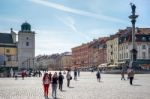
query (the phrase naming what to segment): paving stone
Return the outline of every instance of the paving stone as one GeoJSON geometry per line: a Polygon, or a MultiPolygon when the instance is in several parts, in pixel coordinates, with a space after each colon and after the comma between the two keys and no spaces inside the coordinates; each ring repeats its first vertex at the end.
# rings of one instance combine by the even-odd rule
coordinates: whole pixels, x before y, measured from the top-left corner
{"type": "MultiPolygon", "coordinates": [[[[71,80],[71,88],[68,88],[66,85],[66,79],[64,79],[63,89],[64,91],[62,92],[58,90],[57,91],[57,95],[58,99],[150,99],[150,74],[136,74],[135,77],[133,84],[133,86],[130,85],[128,80],[124,80],[126,81],[120,79],[121,76],[117,74],[101,74],[102,77],[101,82],[97,82],[96,77],[96,73],[86,72],[81,72],[80,75],[81,75],[78,79],[77,81],[71,80]]],[[[0,78],[0,99],[45,99],[43,94],[42,77],[28,77],[30,78],[25,78],[25,80],[23,80],[20,78],[17,79],[19,80],[15,80],[14,78],[0,78]]],[[[51,87],[50,85],[49,92],[49,99],[52,99],[51,92],[51,87]]]]}

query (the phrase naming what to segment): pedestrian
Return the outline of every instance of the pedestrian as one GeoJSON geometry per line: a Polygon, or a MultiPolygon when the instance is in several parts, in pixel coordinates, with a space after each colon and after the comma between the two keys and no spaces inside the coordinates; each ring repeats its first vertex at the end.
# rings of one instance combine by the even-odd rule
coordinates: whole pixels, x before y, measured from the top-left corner
{"type": "Polygon", "coordinates": [[[52,97],[56,99],[57,93],[57,80],[58,82],[57,72],[55,72],[52,78],[52,97]]]}
{"type": "Polygon", "coordinates": [[[80,69],[78,69],[78,78],[80,75],[80,69]]]}
{"type": "Polygon", "coordinates": [[[42,75],[41,71],[40,72],[40,69],[38,73],[40,78],[42,75]]]}
{"type": "Polygon", "coordinates": [[[77,69],[75,67],[74,72],[74,80],[77,80],[77,69]]]}
{"type": "Polygon", "coordinates": [[[125,80],[125,76],[124,78],[125,73],[123,69],[121,72],[121,81],[122,79],[125,80]]]}
{"type": "Polygon", "coordinates": [[[130,81],[130,85],[134,84],[133,83],[134,75],[134,70],[132,69],[130,69],[128,73],[130,81]]]}
{"type": "Polygon", "coordinates": [[[66,74],[65,69],[63,73],[64,74],[66,74]]]}
{"type": "Polygon", "coordinates": [[[50,71],[49,76],[49,80],[52,81],[52,75],[50,71]]]}
{"type": "Polygon", "coordinates": [[[98,70],[96,74],[97,80],[99,83],[101,78],[100,71],[101,70],[98,70]]]}
{"type": "Polygon", "coordinates": [[[25,74],[25,70],[23,70],[21,74],[22,76],[22,80],[24,80],[25,74]]]}
{"type": "Polygon", "coordinates": [[[43,81],[44,93],[45,99],[48,99],[48,93],[50,82],[48,73],[45,73],[43,77],[43,81]]]}
{"type": "Polygon", "coordinates": [[[71,86],[70,85],[70,80],[72,80],[72,79],[69,69],[66,76],[67,82],[67,87],[71,86]]]}
{"type": "Polygon", "coordinates": [[[18,74],[16,70],[14,73],[15,80],[17,80],[18,74]]]}
{"type": "Polygon", "coordinates": [[[60,71],[58,79],[59,83],[59,88],[61,92],[62,90],[63,81],[64,77],[60,71]]]}

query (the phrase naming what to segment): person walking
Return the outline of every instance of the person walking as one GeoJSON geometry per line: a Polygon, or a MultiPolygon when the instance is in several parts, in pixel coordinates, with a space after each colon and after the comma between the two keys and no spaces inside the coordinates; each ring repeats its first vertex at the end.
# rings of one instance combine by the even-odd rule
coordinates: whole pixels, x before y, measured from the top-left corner
{"type": "Polygon", "coordinates": [[[80,75],[80,69],[78,69],[78,78],[80,75]]]}
{"type": "Polygon", "coordinates": [[[55,72],[52,78],[52,97],[56,99],[57,91],[57,80],[58,82],[57,72],[55,72]]]}
{"type": "Polygon", "coordinates": [[[121,81],[122,79],[125,80],[124,74],[125,76],[125,71],[123,69],[121,72],[121,81]]]}
{"type": "Polygon", "coordinates": [[[52,75],[50,71],[49,75],[49,79],[51,82],[52,78],[52,75]]]}
{"type": "Polygon", "coordinates": [[[15,80],[17,80],[18,76],[18,74],[16,70],[14,73],[15,80]]]}
{"type": "Polygon", "coordinates": [[[22,80],[24,80],[25,74],[26,76],[25,70],[23,70],[21,74],[22,76],[22,80]]]}
{"type": "Polygon", "coordinates": [[[100,71],[101,70],[98,70],[96,74],[97,80],[99,83],[101,78],[100,71]]]}
{"type": "Polygon", "coordinates": [[[58,80],[59,82],[59,88],[61,92],[62,90],[63,81],[64,77],[60,71],[59,74],[58,80]]]}
{"type": "Polygon", "coordinates": [[[48,73],[45,73],[43,77],[43,80],[44,92],[45,99],[48,99],[48,93],[50,82],[48,73]]]}
{"type": "Polygon", "coordinates": [[[72,80],[72,79],[69,69],[66,76],[67,82],[67,87],[71,86],[70,85],[70,80],[72,80]]]}
{"type": "Polygon", "coordinates": [[[75,67],[74,72],[74,80],[77,80],[77,69],[75,67]]]}
{"type": "Polygon", "coordinates": [[[134,70],[132,69],[130,69],[128,73],[128,74],[130,81],[129,80],[131,86],[133,84],[134,74],[134,70]]]}

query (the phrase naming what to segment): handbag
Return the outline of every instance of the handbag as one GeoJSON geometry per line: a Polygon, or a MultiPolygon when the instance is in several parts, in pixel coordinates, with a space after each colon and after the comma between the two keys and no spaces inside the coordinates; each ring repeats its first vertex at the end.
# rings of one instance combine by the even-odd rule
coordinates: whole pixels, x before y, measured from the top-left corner
{"type": "Polygon", "coordinates": [[[70,77],[70,80],[72,80],[72,77],[70,77]]]}

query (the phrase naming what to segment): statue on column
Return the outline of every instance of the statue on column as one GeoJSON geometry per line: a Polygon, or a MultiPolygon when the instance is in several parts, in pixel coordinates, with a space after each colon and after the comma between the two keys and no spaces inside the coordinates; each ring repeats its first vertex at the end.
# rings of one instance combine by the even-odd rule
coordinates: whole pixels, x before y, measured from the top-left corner
{"type": "Polygon", "coordinates": [[[130,3],[132,11],[133,16],[135,13],[136,8],[135,4],[131,3],[130,3]]]}

